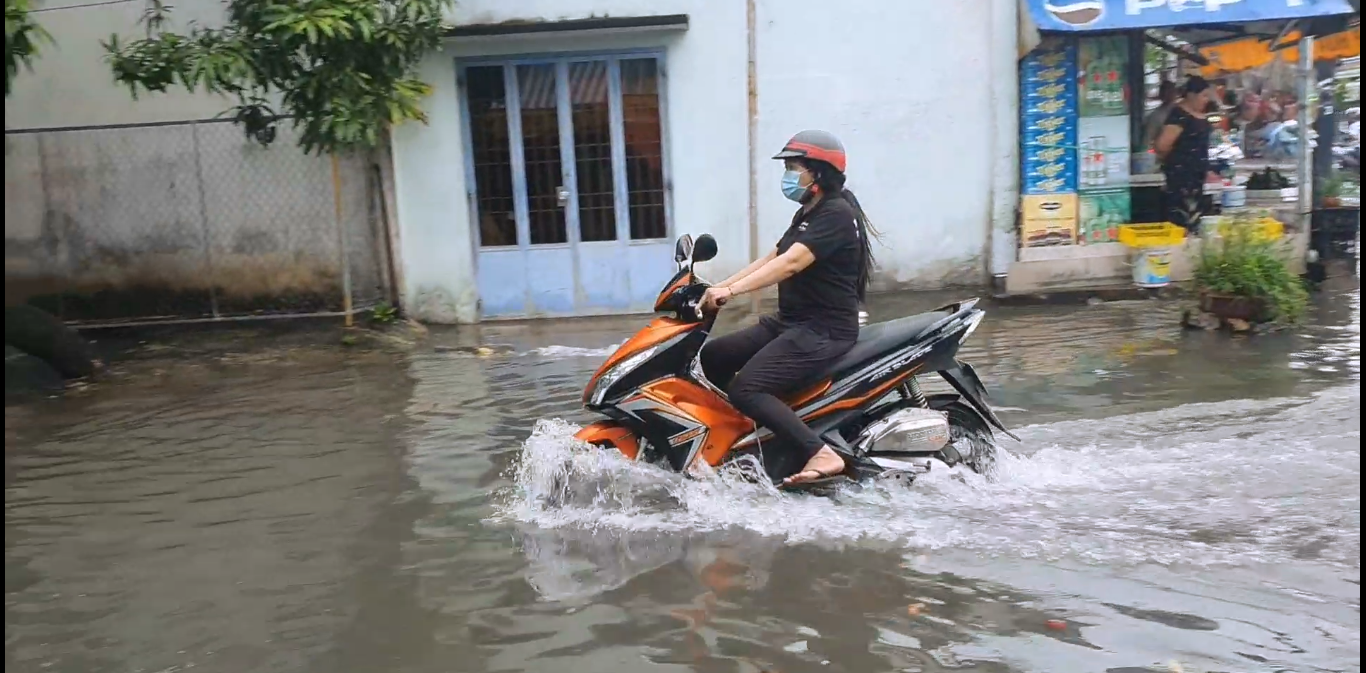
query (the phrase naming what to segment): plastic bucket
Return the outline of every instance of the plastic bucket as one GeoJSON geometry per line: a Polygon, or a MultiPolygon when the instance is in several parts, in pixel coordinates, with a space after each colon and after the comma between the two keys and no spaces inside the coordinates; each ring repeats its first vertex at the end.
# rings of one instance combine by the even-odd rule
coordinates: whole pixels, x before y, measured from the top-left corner
{"type": "Polygon", "coordinates": [[[1247,191],[1245,187],[1239,186],[1226,186],[1223,191],[1222,196],[1222,207],[1226,209],[1242,208],[1247,204],[1247,191]]]}
{"type": "Polygon", "coordinates": [[[1173,251],[1184,245],[1186,230],[1170,223],[1150,224],[1124,225],[1120,227],[1119,240],[1130,249],[1133,281],[1138,287],[1149,288],[1159,288],[1171,284],[1171,258],[1173,251]]]}
{"type": "Polygon", "coordinates": [[[1133,281],[1136,286],[1144,288],[1158,288],[1168,286],[1171,281],[1171,261],[1172,249],[1165,247],[1147,247],[1131,249],[1133,260],[1132,265],[1133,281]]]}

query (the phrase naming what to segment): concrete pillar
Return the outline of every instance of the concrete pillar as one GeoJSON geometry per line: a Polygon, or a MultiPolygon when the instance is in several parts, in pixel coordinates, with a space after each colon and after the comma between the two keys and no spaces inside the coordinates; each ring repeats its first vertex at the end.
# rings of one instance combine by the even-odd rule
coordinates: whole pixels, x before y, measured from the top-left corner
{"type": "Polygon", "coordinates": [[[992,78],[990,108],[993,112],[991,151],[993,155],[990,190],[991,218],[988,245],[989,271],[997,290],[1004,290],[1004,277],[1017,256],[1016,215],[1019,192],[1019,101],[1018,56],[1020,5],[1019,0],[991,0],[992,35],[990,53],[992,78]]]}

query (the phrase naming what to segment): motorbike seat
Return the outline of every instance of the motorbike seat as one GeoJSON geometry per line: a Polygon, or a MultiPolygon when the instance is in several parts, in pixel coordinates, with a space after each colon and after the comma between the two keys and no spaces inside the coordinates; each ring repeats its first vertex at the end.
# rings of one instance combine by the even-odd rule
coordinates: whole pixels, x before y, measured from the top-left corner
{"type": "Polygon", "coordinates": [[[861,329],[856,342],[852,349],[829,367],[823,374],[823,378],[835,378],[853,371],[887,353],[902,347],[923,337],[931,328],[941,321],[953,315],[954,309],[948,308],[869,325],[861,329]]]}

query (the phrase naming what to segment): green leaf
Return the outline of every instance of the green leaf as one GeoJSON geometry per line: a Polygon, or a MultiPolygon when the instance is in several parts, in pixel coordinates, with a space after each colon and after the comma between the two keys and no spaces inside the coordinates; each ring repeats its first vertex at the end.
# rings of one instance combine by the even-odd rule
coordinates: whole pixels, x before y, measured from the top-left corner
{"type": "MultiPolygon", "coordinates": [[[[343,152],[376,146],[390,126],[410,120],[426,121],[419,101],[431,92],[429,85],[411,77],[427,54],[441,46],[441,14],[452,2],[444,0],[228,0],[226,22],[218,29],[192,28],[183,34],[167,30],[166,6],[153,4],[146,17],[147,37],[126,43],[113,35],[104,45],[112,77],[135,97],[143,90],[159,92],[174,86],[227,94],[239,99],[232,115],[250,137],[267,137],[253,132],[282,113],[293,118],[300,148],[311,153],[343,152]],[[264,102],[268,99],[281,101],[278,114],[264,102]]],[[[7,47],[17,44],[10,40],[7,11],[7,47]]]]}

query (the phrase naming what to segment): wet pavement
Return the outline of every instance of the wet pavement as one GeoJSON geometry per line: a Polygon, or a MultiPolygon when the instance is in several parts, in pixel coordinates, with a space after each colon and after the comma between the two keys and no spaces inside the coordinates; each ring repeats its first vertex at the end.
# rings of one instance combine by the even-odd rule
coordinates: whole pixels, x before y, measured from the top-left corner
{"type": "MultiPolygon", "coordinates": [[[[1242,338],[1180,331],[1178,305],[1148,301],[1065,307],[995,309],[965,348],[1018,434],[994,479],[952,471],[933,472],[910,489],[868,489],[829,500],[776,493],[729,477],[687,481],[571,445],[581,386],[608,351],[641,323],[638,318],[501,326],[439,334],[412,354],[264,343],[226,354],[145,351],[118,365],[115,380],[57,399],[6,407],[6,667],[8,671],[227,672],[783,671],[1294,672],[1360,670],[1360,294],[1354,283],[1322,295],[1312,325],[1301,331],[1242,338]],[[454,346],[503,344],[483,355],[454,346]]],[[[878,297],[870,308],[875,321],[921,310],[940,297],[878,297]]]]}

